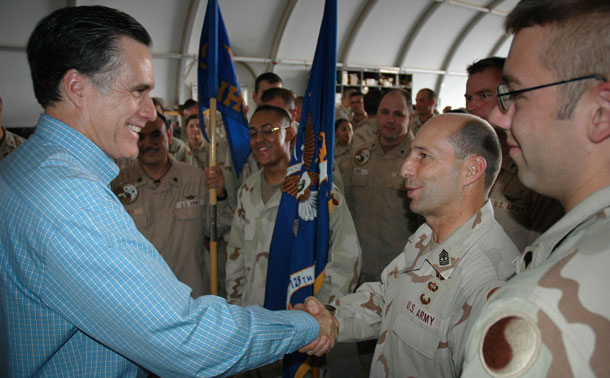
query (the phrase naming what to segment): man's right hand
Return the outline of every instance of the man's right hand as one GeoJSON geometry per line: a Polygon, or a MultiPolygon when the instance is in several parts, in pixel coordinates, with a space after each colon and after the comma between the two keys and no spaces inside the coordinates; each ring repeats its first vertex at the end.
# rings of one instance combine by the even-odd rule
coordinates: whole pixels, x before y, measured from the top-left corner
{"type": "Polygon", "coordinates": [[[306,311],[316,318],[320,324],[320,332],[318,338],[298,351],[310,355],[322,356],[335,346],[335,344],[338,337],[339,325],[337,320],[325,307],[321,302],[314,297],[308,297],[305,302],[305,304],[297,304],[294,308],[298,310],[306,311]]]}

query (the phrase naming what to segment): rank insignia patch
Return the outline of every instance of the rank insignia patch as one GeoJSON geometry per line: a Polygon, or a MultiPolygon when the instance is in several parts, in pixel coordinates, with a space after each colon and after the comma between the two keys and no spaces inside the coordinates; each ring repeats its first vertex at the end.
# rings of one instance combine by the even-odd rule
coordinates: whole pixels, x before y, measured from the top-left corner
{"type": "Polygon", "coordinates": [[[449,259],[449,255],[447,251],[443,250],[439,255],[439,265],[444,266],[448,265],[450,263],[449,259]]]}

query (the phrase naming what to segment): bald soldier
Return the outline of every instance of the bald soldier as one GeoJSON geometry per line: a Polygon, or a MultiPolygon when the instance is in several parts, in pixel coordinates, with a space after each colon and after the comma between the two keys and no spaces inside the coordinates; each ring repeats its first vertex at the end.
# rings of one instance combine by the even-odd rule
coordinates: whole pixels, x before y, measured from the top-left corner
{"type": "MultiPolygon", "coordinates": [[[[209,230],[207,210],[207,190],[204,172],[199,168],[177,161],[168,151],[172,134],[163,116],[159,113],[156,119],[147,123],[139,133],[138,148],[138,159],[132,161],[122,168],[117,178],[111,182],[111,187],[134,221],[138,229],[158,250],[179,280],[191,287],[193,299],[209,293],[209,260],[204,238],[204,232],[209,230]]],[[[219,229],[228,229],[232,215],[225,202],[219,201],[218,209],[219,229]]],[[[217,187],[218,193],[223,193],[222,179],[217,187]]]]}
{"type": "Polygon", "coordinates": [[[610,84],[607,80],[610,73],[610,3],[606,1],[584,0],[527,0],[519,3],[506,18],[506,30],[515,34],[504,68],[505,85],[498,86],[499,106],[493,110],[490,120],[507,131],[510,155],[517,164],[520,181],[531,189],[560,201],[567,213],[525,250],[515,277],[493,295],[486,305],[473,329],[467,346],[464,377],[493,376],[545,377],[572,376],[577,377],[610,376],[610,298],[608,294],[610,256],[610,84]]]}
{"type": "Polygon", "coordinates": [[[346,197],[352,214],[362,249],[363,260],[361,278],[360,282],[378,281],[381,271],[400,251],[415,228],[413,216],[410,212],[403,179],[400,175],[400,169],[410,150],[412,137],[408,129],[409,120],[411,116],[411,98],[405,91],[393,90],[384,95],[380,103],[377,115],[379,135],[373,139],[354,147],[354,152],[350,158],[345,160],[341,170],[344,174],[343,179],[346,197]]]}
{"type": "Polygon", "coordinates": [[[500,169],[501,159],[500,147],[496,134],[488,123],[475,116],[459,114],[446,114],[433,117],[421,127],[412,144],[412,150],[402,167],[401,174],[406,180],[406,187],[412,211],[423,216],[426,222],[409,239],[403,250],[383,271],[380,282],[365,283],[354,293],[335,301],[340,341],[351,341],[378,338],[370,373],[370,377],[455,377],[460,376],[464,347],[468,333],[488,295],[515,271],[513,260],[518,257],[517,249],[494,217],[492,205],[488,198],[490,188],[500,169]]]}

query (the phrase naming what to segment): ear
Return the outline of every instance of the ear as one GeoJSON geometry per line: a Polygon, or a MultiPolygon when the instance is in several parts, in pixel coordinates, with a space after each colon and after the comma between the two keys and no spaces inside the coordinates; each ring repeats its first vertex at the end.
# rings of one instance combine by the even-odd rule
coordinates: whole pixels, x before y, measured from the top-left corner
{"type": "Polygon", "coordinates": [[[168,142],[168,146],[171,145],[173,136],[171,126],[166,126],[166,130],[168,142]]]}
{"type": "Polygon", "coordinates": [[[297,134],[296,127],[295,129],[294,125],[290,125],[285,129],[286,131],[286,140],[287,142],[291,142],[296,136],[297,134]]]}
{"type": "Polygon", "coordinates": [[[485,174],[485,170],[487,166],[487,162],[482,156],[476,155],[467,158],[463,164],[462,180],[464,186],[470,185],[476,182],[481,178],[484,182],[485,174]]]}
{"type": "Polygon", "coordinates": [[[587,130],[589,140],[594,143],[600,143],[610,137],[610,82],[604,82],[594,89],[594,94],[596,102],[595,107],[595,111],[592,117],[591,123],[587,130]]]}
{"type": "Polygon", "coordinates": [[[75,69],[71,69],[65,73],[61,81],[64,96],[77,107],[83,107],[86,101],[86,94],[91,84],[89,78],[75,69]]]}

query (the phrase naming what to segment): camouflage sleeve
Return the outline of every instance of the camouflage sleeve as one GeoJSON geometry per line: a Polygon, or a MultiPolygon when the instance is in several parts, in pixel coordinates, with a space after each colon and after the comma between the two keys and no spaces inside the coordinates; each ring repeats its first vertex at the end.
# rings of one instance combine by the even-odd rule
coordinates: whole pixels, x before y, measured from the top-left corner
{"type": "Polygon", "coordinates": [[[460,310],[456,308],[452,312],[452,317],[448,334],[448,339],[452,352],[453,363],[457,373],[461,372],[465,349],[468,336],[484,305],[488,297],[498,288],[505,284],[505,281],[499,280],[487,282],[467,297],[460,310]]]}
{"type": "Polygon", "coordinates": [[[385,310],[385,301],[383,295],[383,285],[379,282],[369,282],[360,286],[355,293],[347,295],[337,300],[332,304],[336,306],[336,317],[339,322],[339,336],[338,341],[344,342],[368,340],[377,338],[381,329],[382,315],[385,310]]]}
{"type": "Polygon", "coordinates": [[[231,207],[227,197],[227,199],[217,202],[217,235],[223,235],[228,232],[229,232],[232,226],[233,216],[233,211],[231,207]]]}
{"type": "Polygon", "coordinates": [[[361,264],[361,249],[353,221],[349,210],[345,204],[341,192],[335,187],[331,194],[332,195],[333,211],[330,217],[329,254],[329,261],[326,266],[325,273],[324,284],[321,289],[315,296],[324,303],[330,303],[335,299],[352,292],[355,288],[360,274],[361,264]]]}
{"type": "Polygon", "coordinates": [[[335,161],[333,165],[333,184],[336,185],[339,190],[343,193],[345,192],[344,182],[343,181],[342,174],[336,161],[335,161]]]}
{"type": "MultiPolygon", "coordinates": [[[[227,250],[226,268],[226,280],[227,302],[233,304],[240,305],[242,293],[246,275],[245,264],[245,259],[243,254],[244,238],[244,219],[239,215],[239,211],[236,211],[233,217],[227,250]]],[[[241,206],[239,200],[237,206],[241,206]]]]}
{"type": "Polygon", "coordinates": [[[235,209],[237,204],[237,193],[239,185],[238,184],[238,180],[235,175],[235,172],[230,164],[225,164],[221,166],[225,181],[224,183],[227,193],[227,197],[226,201],[230,207],[231,211],[235,209]]]}

